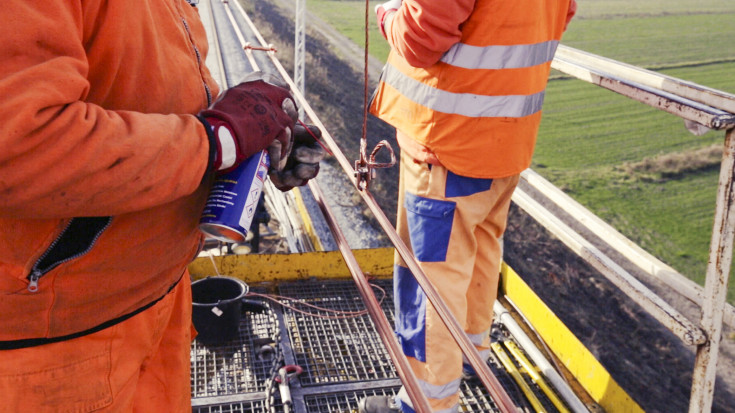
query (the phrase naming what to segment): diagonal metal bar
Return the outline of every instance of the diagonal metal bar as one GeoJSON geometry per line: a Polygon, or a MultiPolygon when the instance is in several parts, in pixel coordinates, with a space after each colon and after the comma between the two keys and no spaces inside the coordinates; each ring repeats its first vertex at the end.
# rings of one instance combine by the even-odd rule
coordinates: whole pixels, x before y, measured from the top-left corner
{"type": "Polygon", "coordinates": [[[431,412],[428,400],[421,390],[418,381],[410,367],[409,362],[401,350],[391,327],[376,298],[372,289],[369,284],[345,238],[325,200],[320,187],[313,179],[308,184],[337,242],[339,248],[356,284],[370,316],[391,358],[395,362],[397,372],[403,383],[417,411],[424,412],[431,412]]]}
{"type": "MultiPolygon", "coordinates": [[[[517,411],[516,407],[497,379],[477,351],[467,335],[441,299],[412,254],[400,238],[390,222],[371,194],[366,191],[358,191],[385,231],[417,280],[429,300],[436,309],[439,315],[449,330],[465,356],[477,373],[479,377],[502,412],[513,412],[517,411]]],[[[295,98],[304,109],[314,124],[321,129],[324,140],[328,145],[353,184],[356,185],[354,170],[302,94],[298,91],[285,70],[272,52],[267,52],[277,69],[285,80],[291,87],[295,98]]],[[[266,44],[247,15],[242,11],[244,17],[262,44],[266,44]]]]}
{"type": "MultiPolygon", "coordinates": [[[[478,352],[460,324],[452,314],[435,289],[413,255],[398,235],[393,226],[369,191],[358,191],[394,245],[396,250],[406,263],[429,300],[448,329],[500,410],[504,413],[517,412],[517,408],[500,383],[478,352]]],[[[338,146],[294,83],[285,69],[272,51],[265,52],[284,80],[288,83],[295,98],[314,124],[321,129],[323,138],[347,175],[353,185],[357,186],[354,170],[338,146]]],[[[247,14],[237,2],[234,3],[262,46],[267,46],[267,44],[247,14]]],[[[409,388],[410,383],[404,382],[411,398],[415,405],[421,405],[420,400],[426,397],[419,391],[420,395],[416,398],[410,393],[414,390],[409,388]]],[[[355,258],[348,248],[345,255],[346,262],[350,257],[355,258]]],[[[321,191],[315,183],[310,182],[308,186],[316,188],[321,197],[321,191]]],[[[364,293],[374,296],[370,288],[364,293]]],[[[396,360],[400,362],[400,357],[404,357],[401,351],[396,360]]],[[[326,204],[319,202],[321,208],[327,208],[326,204]]],[[[384,341],[390,347],[391,340],[384,341]]],[[[396,340],[390,331],[392,340],[396,340]]],[[[358,282],[360,277],[354,277],[358,282]]],[[[399,374],[403,373],[399,367],[399,374]]]]}

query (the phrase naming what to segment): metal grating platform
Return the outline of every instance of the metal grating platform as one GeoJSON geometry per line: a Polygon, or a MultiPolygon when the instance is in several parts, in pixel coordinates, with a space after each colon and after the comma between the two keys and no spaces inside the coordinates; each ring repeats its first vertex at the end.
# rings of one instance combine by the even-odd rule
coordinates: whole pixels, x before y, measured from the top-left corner
{"type": "MultiPolygon", "coordinates": [[[[259,313],[244,312],[238,338],[229,342],[206,346],[194,341],[191,348],[192,376],[192,405],[194,413],[283,412],[277,383],[270,381],[275,366],[290,365],[300,366],[304,371],[289,384],[294,412],[356,412],[359,400],[366,395],[394,395],[401,386],[393,365],[368,315],[345,318],[324,318],[298,313],[287,305],[324,316],[333,314],[303,306],[309,304],[338,311],[351,312],[363,310],[364,306],[353,281],[311,280],[280,284],[271,290],[252,288],[255,292],[279,295],[284,306],[263,300],[266,310],[259,313]],[[272,407],[266,403],[266,395],[272,395],[272,407]],[[282,352],[272,351],[277,348],[282,352]]],[[[462,412],[496,412],[497,408],[478,378],[462,382],[460,403],[462,412]]],[[[500,363],[491,356],[488,364],[511,397],[521,406],[525,406],[520,391],[510,376],[500,367],[500,363]]],[[[391,280],[372,281],[386,292],[381,306],[393,324],[393,301],[391,280]]],[[[379,300],[383,293],[378,288],[373,288],[379,300]]],[[[551,406],[548,411],[556,411],[547,400],[543,400],[545,406],[551,406]]]]}
{"type": "Polygon", "coordinates": [[[192,409],[192,413],[260,413],[265,411],[264,401],[256,401],[254,402],[239,402],[221,405],[199,407],[195,407],[192,409]]]}
{"type": "MultiPolygon", "coordinates": [[[[302,386],[393,378],[397,377],[394,367],[369,316],[365,315],[352,318],[320,318],[302,314],[286,308],[285,315],[296,364],[304,368],[304,372],[299,378],[302,386]]],[[[321,307],[346,312],[357,312],[365,309],[356,286],[351,282],[316,283],[283,285],[280,292],[286,296],[299,297],[299,300],[286,300],[287,304],[297,306],[304,302],[321,307]]],[[[384,290],[375,289],[377,299],[385,292],[382,306],[392,325],[392,287],[389,280],[373,282],[384,290]]],[[[326,312],[318,312],[324,316],[331,316],[326,312]]]]}
{"type": "Polygon", "coordinates": [[[400,388],[400,385],[395,387],[383,388],[348,392],[330,393],[307,395],[305,398],[306,412],[312,413],[331,413],[356,412],[358,408],[358,403],[361,398],[373,395],[395,396],[400,388]]]}
{"type": "Polygon", "coordinates": [[[274,352],[264,351],[268,348],[275,348],[274,336],[276,332],[275,314],[271,307],[264,313],[243,313],[239,331],[239,337],[231,341],[222,343],[215,346],[204,346],[195,340],[191,347],[191,376],[192,398],[197,398],[246,393],[261,392],[265,390],[265,382],[268,378],[273,362],[274,352]]]}

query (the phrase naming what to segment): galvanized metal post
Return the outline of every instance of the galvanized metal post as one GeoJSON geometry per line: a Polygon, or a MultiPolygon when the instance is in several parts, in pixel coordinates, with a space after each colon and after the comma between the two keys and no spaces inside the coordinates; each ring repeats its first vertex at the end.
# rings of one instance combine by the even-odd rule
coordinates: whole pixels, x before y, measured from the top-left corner
{"type": "MultiPolygon", "coordinates": [[[[294,57],[294,82],[297,88],[302,95],[306,96],[305,89],[305,24],[306,0],[296,0],[295,19],[295,34],[294,57]]],[[[304,110],[301,105],[299,108],[299,119],[304,120],[304,110]]]]}
{"type": "Polygon", "coordinates": [[[725,144],[720,174],[715,217],[704,291],[701,325],[708,339],[705,343],[698,346],[696,355],[689,413],[705,413],[711,411],[714,394],[718,354],[722,331],[723,313],[726,301],[728,280],[731,266],[735,228],[735,214],[733,202],[735,198],[735,129],[728,129],[726,133],[725,144]]]}

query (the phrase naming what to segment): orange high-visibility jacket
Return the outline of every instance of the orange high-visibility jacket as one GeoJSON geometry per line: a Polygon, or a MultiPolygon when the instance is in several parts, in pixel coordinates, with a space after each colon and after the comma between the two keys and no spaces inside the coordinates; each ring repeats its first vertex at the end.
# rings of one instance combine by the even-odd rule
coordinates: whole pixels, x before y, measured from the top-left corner
{"type": "Polygon", "coordinates": [[[577,9],[573,0],[524,0],[510,1],[488,0],[461,0],[446,2],[434,2],[426,0],[405,0],[386,30],[392,49],[371,104],[371,112],[434,153],[442,164],[456,174],[478,178],[497,178],[517,174],[529,166],[541,117],[541,110],[551,62],[566,25],[577,9]]]}
{"type": "Polygon", "coordinates": [[[220,91],[203,63],[207,52],[206,34],[195,9],[182,0],[25,0],[4,3],[0,19],[0,167],[0,349],[45,343],[44,338],[61,338],[101,328],[140,310],[165,295],[197,252],[202,238],[196,226],[208,190],[202,182],[210,155],[205,129],[193,114],[208,106],[220,91]]]}

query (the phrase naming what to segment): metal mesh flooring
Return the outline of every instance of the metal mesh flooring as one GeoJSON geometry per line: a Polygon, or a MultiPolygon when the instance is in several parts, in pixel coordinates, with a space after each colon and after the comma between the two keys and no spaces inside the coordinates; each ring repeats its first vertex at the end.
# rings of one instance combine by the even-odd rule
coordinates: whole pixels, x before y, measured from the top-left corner
{"type": "MultiPolygon", "coordinates": [[[[325,316],[334,314],[309,308],[303,304],[310,304],[329,309],[350,312],[363,310],[364,306],[357,289],[352,281],[311,280],[280,284],[268,293],[280,295],[284,307],[265,300],[266,310],[260,313],[243,312],[239,337],[229,342],[206,346],[194,341],[191,348],[192,375],[191,376],[193,413],[283,412],[277,384],[269,381],[276,365],[298,365],[304,371],[289,384],[295,412],[356,412],[359,400],[368,395],[395,395],[401,384],[393,365],[368,315],[345,318],[325,318],[299,313],[288,306],[325,316]],[[275,341],[279,341],[282,359],[277,357],[275,341]],[[273,406],[267,407],[266,395],[272,395],[273,406]]],[[[478,378],[462,382],[460,403],[462,412],[495,412],[497,408],[478,378]]],[[[492,356],[489,365],[509,395],[523,406],[522,397],[514,382],[492,356]]],[[[393,301],[391,280],[379,280],[372,282],[386,291],[381,306],[393,324],[393,301]]],[[[383,293],[374,287],[376,296],[379,300],[383,293]]],[[[555,411],[547,400],[541,399],[544,405],[555,411]]],[[[266,293],[264,289],[254,288],[255,292],[266,293]]]]}
{"type": "MultiPolygon", "coordinates": [[[[286,309],[285,316],[296,364],[305,369],[299,377],[302,387],[327,383],[342,383],[352,381],[374,380],[397,377],[395,370],[368,314],[352,318],[323,318],[304,315],[290,309],[286,309]]],[[[281,289],[281,295],[298,298],[298,300],[285,300],[285,304],[297,306],[304,302],[332,310],[347,312],[354,312],[365,310],[357,288],[353,283],[319,283],[283,285],[281,289]]],[[[384,281],[380,281],[387,297],[383,298],[382,306],[392,325],[392,286],[384,281]]],[[[382,292],[374,288],[377,298],[380,299],[382,292]]],[[[330,316],[327,312],[319,311],[319,315],[330,316]]]]}
{"type": "Polygon", "coordinates": [[[270,370],[273,362],[271,353],[262,350],[266,347],[273,348],[275,344],[273,339],[275,332],[274,311],[270,309],[264,313],[244,313],[241,320],[239,337],[231,341],[222,343],[215,346],[204,346],[195,340],[192,344],[191,351],[191,377],[192,397],[195,398],[265,391],[265,382],[269,376],[270,370]]]}

